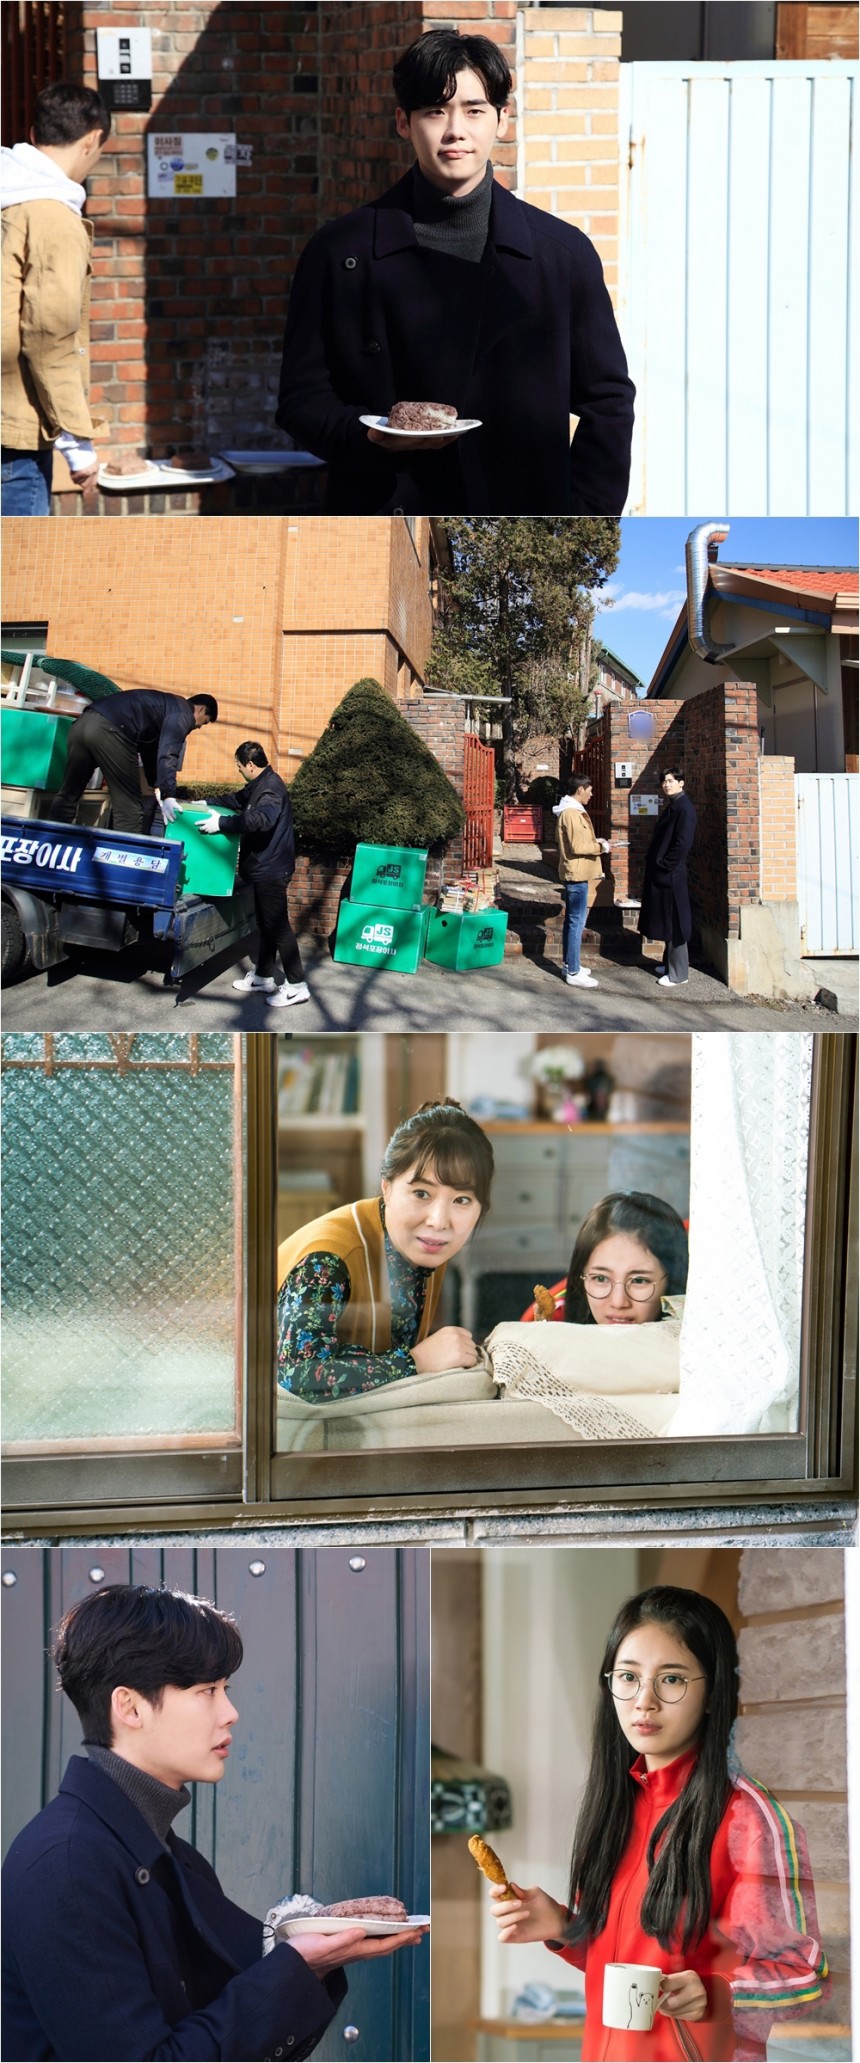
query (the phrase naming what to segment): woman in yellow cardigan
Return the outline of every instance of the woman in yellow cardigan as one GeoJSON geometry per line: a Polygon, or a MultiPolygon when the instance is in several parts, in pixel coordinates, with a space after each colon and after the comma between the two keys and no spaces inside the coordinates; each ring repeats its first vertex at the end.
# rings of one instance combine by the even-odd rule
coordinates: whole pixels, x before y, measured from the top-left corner
{"type": "Polygon", "coordinates": [[[492,1146],[478,1125],[452,1099],[426,1103],[395,1130],[382,1161],[381,1194],[329,1212],[288,1237],[279,1248],[278,1386],[311,1402],[328,1402],[412,1375],[474,1365],[478,1354],[470,1332],[456,1325],[434,1330],[447,1263],[462,1249],[489,1207],[493,1170],[492,1146]]]}

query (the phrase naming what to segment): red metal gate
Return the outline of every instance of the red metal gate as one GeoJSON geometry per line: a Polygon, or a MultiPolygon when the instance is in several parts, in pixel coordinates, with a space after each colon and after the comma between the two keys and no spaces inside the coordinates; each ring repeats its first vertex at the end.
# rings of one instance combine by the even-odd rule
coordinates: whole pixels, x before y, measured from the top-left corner
{"type": "Polygon", "coordinates": [[[592,784],[592,798],[588,806],[589,814],[598,836],[609,836],[609,828],[606,822],[609,798],[609,729],[607,712],[601,720],[599,727],[573,755],[573,771],[587,775],[592,784]]]}
{"type": "Polygon", "coordinates": [[[464,865],[467,869],[492,863],[495,765],[493,748],[484,744],[468,731],[464,739],[464,786],[463,799],[466,812],[466,822],[463,839],[464,865]]]}

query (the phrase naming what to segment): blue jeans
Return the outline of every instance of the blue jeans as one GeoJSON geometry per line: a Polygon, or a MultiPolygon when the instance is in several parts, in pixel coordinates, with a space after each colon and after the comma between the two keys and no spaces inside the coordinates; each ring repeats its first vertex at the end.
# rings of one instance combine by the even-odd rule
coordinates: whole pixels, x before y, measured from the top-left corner
{"type": "Polygon", "coordinates": [[[567,973],[576,974],[580,973],[580,947],[588,910],[588,882],[567,881],[563,883],[565,902],[562,941],[562,952],[563,962],[567,973]]]}
{"type": "Polygon", "coordinates": [[[2,486],[2,513],[9,516],[46,516],[50,514],[50,502],[53,461],[53,450],[33,451],[22,451],[3,446],[0,467],[0,482],[2,486]]]}

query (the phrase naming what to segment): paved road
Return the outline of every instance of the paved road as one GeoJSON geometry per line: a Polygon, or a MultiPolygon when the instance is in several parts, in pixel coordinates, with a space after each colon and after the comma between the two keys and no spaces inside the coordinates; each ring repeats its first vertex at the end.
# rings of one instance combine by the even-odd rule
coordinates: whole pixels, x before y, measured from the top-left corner
{"type": "Polygon", "coordinates": [[[177,994],[163,988],[160,972],[142,970],[130,960],[93,955],[45,975],[28,976],[2,992],[4,1030],[148,1030],[177,1028],[179,1018],[190,1028],[215,1031],[312,1033],[350,1029],[399,1032],[571,1030],[589,1031],[720,1030],[750,1029],[848,1031],[857,1029],[858,1017],[841,1007],[838,1015],[812,1004],[777,1004],[734,996],[710,975],[694,969],[688,987],[677,994],[660,989],[646,966],[614,964],[591,957],[600,987],[582,992],[566,987],[556,963],[521,958],[479,973],[460,974],[423,963],[415,976],[366,971],[332,962],[327,952],[305,956],[312,1001],[286,1010],[269,1010],[261,996],[235,994],[232,977],[249,963],[229,965],[177,994]]]}

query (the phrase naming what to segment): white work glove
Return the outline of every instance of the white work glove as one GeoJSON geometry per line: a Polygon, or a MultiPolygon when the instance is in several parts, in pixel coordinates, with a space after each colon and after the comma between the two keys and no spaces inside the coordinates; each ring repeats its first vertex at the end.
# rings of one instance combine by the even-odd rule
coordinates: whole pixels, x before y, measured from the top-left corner
{"type": "Polygon", "coordinates": [[[159,798],[162,817],[165,825],[170,824],[179,814],[179,806],[175,798],[159,798]]]}
{"type": "Polygon", "coordinates": [[[196,826],[197,830],[206,834],[212,834],[217,833],[220,829],[220,818],[218,813],[214,811],[210,811],[206,817],[200,820],[196,826]]]}

